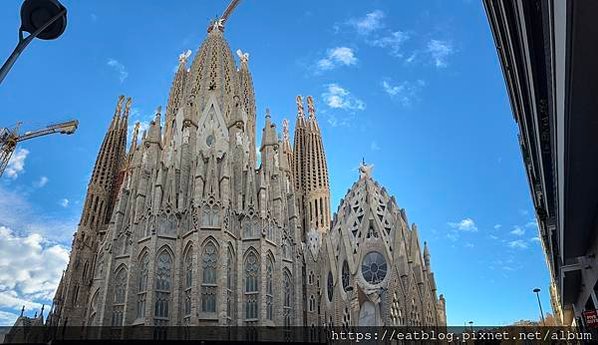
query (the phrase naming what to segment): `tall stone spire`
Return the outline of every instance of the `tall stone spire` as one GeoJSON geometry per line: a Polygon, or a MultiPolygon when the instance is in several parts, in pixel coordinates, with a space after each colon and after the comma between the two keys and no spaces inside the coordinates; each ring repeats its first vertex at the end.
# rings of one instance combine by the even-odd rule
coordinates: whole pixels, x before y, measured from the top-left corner
{"type": "Polygon", "coordinates": [[[128,117],[130,111],[131,101],[130,97],[125,104],[125,97],[120,95],[112,121],[100,148],[89,184],[80,223],[74,236],[70,258],[67,269],[60,282],[61,289],[56,295],[54,301],[54,315],[51,322],[55,325],[65,325],[69,320],[83,320],[89,295],[92,278],[92,272],[98,245],[105,233],[114,205],[118,187],[122,179],[121,172],[125,160],[128,117]]]}
{"type": "Polygon", "coordinates": [[[313,97],[308,96],[307,101],[309,118],[305,120],[302,98],[297,96],[298,113],[296,122],[294,144],[294,163],[295,185],[298,196],[298,204],[303,206],[304,229],[314,228],[322,232],[328,231],[330,227],[330,196],[327,164],[320,129],[316,117],[316,112],[313,97]]]}
{"type": "Polygon", "coordinates": [[[314,102],[312,96],[307,96],[307,102],[309,115],[306,136],[306,160],[307,164],[306,171],[307,175],[306,184],[306,206],[309,211],[309,216],[310,224],[319,230],[325,232],[329,230],[330,226],[330,196],[329,181],[327,165],[320,129],[316,117],[316,112],[314,102]]]}
{"type": "Polygon", "coordinates": [[[177,126],[180,127],[182,123],[176,125],[176,119],[178,111],[183,107],[183,92],[188,73],[186,65],[188,59],[191,54],[191,50],[187,50],[179,55],[179,64],[173,80],[166,109],[165,134],[164,138],[165,142],[165,146],[173,137],[177,126]]]}
{"type": "Polygon", "coordinates": [[[240,89],[241,104],[242,104],[247,115],[246,130],[250,139],[250,151],[252,159],[255,163],[256,157],[256,111],[255,96],[251,73],[250,73],[248,64],[249,58],[249,53],[244,53],[240,50],[235,51],[240,59],[240,67],[238,73],[240,89]]]}

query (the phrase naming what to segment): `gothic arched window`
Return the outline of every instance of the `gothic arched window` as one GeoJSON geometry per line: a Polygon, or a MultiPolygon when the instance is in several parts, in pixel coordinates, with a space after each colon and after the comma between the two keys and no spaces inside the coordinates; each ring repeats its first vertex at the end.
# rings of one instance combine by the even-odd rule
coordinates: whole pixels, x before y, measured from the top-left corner
{"type": "Polygon", "coordinates": [[[138,283],[137,304],[137,313],[136,317],[141,318],[145,316],[145,312],[147,289],[149,269],[149,256],[146,252],[140,261],[140,267],[138,283]]]}
{"type": "Polygon", "coordinates": [[[259,265],[258,258],[254,252],[250,252],[247,256],[244,263],[245,285],[245,319],[252,321],[258,318],[258,299],[259,301],[258,283],[259,265]]]}
{"type": "Polygon", "coordinates": [[[212,242],[208,242],[204,247],[202,258],[203,279],[202,280],[202,294],[201,298],[202,302],[202,312],[212,313],[216,312],[216,298],[217,282],[216,278],[217,274],[217,250],[215,244],[212,242]]]}
{"type": "Polygon", "coordinates": [[[125,268],[120,269],[115,278],[114,291],[113,309],[112,316],[112,326],[122,326],[123,322],[124,307],[126,291],[127,269],[125,268]]]}
{"type": "Polygon", "coordinates": [[[308,309],[310,312],[314,312],[315,310],[315,299],[314,295],[310,295],[309,300],[308,309]]]}
{"type": "Polygon", "coordinates": [[[342,268],[342,284],[344,291],[347,291],[350,285],[350,275],[348,263],[346,260],[344,260],[342,268]]]}
{"type": "Polygon", "coordinates": [[[291,259],[291,243],[289,238],[286,234],[283,238],[282,247],[283,257],[286,259],[291,259]]]}
{"type": "Polygon", "coordinates": [[[333,277],[332,272],[329,272],[327,280],[327,296],[329,301],[332,302],[334,290],[333,281],[333,277]]]}
{"type": "Polygon", "coordinates": [[[272,261],[270,257],[268,257],[266,263],[266,312],[268,320],[273,320],[273,274],[274,266],[272,261]]]}
{"type": "Polygon", "coordinates": [[[292,276],[288,271],[284,271],[283,276],[283,287],[284,291],[283,310],[284,325],[287,327],[291,325],[293,317],[293,311],[292,307],[293,303],[293,287],[292,276]]]}
{"type": "MultiPolygon", "coordinates": [[[[159,255],[157,259],[156,280],[156,287],[155,314],[156,318],[160,318],[166,321],[168,320],[169,312],[169,307],[172,279],[172,256],[164,249],[159,255]]],[[[161,322],[165,324],[168,322],[161,322]]]]}
{"type": "Polygon", "coordinates": [[[232,295],[236,292],[235,285],[235,278],[234,274],[235,270],[235,265],[234,254],[231,248],[229,248],[227,258],[227,315],[229,324],[231,323],[234,315],[235,305],[234,295],[232,295]]]}
{"type": "Polygon", "coordinates": [[[185,290],[184,291],[184,315],[187,316],[191,315],[192,300],[191,295],[192,297],[193,273],[193,248],[191,245],[187,250],[184,260],[184,270],[185,274],[184,285],[185,290]]]}

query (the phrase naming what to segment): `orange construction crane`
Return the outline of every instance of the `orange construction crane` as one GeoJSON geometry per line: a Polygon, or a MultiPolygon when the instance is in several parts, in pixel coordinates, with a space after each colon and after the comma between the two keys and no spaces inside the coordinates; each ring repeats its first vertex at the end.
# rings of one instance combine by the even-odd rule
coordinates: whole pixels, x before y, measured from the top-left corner
{"type": "Polygon", "coordinates": [[[12,155],[15,150],[18,143],[27,140],[56,133],[69,135],[74,133],[78,126],[78,120],[72,120],[64,123],[53,124],[38,130],[26,132],[23,135],[19,134],[19,128],[22,123],[17,123],[14,129],[0,128],[0,178],[4,172],[4,171],[7,166],[12,155]]]}

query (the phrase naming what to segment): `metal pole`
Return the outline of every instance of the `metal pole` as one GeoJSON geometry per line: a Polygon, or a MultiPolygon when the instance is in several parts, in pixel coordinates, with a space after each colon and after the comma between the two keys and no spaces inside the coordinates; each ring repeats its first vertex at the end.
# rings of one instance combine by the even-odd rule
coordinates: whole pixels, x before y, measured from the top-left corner
{"type": "Polygon", "coordinates": [[[64,9],[52,18],[41,27],[37,29],[34,33],[30,34],[27,38],[23,38],[23,33],[20,29],[19,34],[19,41],[16,47],[10,56],[0,69],[0,85],[20,55],[31,41],[47,28],[49,26],[57,20],[66,14],[66,9],[64,9]]]}
{"type": "Polygon", "coordinates": [[[535,294],[536,292],[539,308],[541,313],[541,317],[543,326],[545,326],[545,321],[542,308],[541,302],[539,296],[540,289],[534,289],[535,294]]]}

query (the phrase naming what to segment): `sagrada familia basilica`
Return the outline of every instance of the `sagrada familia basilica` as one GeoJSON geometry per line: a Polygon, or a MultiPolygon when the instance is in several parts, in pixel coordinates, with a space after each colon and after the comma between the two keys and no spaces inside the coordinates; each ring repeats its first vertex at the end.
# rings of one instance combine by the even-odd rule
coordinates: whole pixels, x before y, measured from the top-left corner
{"type": "MultiPolygon", "coordinates": [[[[223,25],[215,21],[188,69],[187,54],[181,55],[164,114],[158,109],[148,129],[141,134],[137,123],[128,150],[127,131],[132,99],[119,98],[111,124],[100,148],[89,184],[81,219],[73,241],[70,260],[57,291],[45,324],[63,326],[179,326],[192,325],[283,326],[446,325],[445,299],[438,295],[427,244],[421,247],[416,224],[409,225],[406,213],[389,193],[372,178],[371,166],[362,163],[358,179],[351,187],[335,213],[331,213],[328,165],[313,98],[296,96],[297,114],[292,143],[288,121],[283,121],[281,135],[267,110],[259,144],[256,132],[256,107],[248,54],[237,51],[238,64],[224,36],[223,25]]],[[[16,324],[35,323],[37,319],[20,318],[16,324]]]]}

